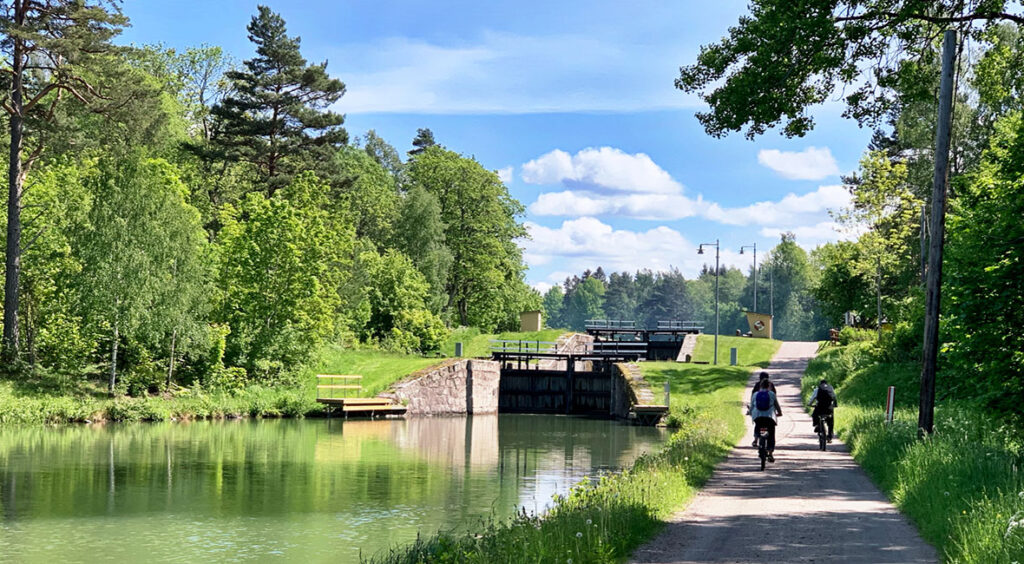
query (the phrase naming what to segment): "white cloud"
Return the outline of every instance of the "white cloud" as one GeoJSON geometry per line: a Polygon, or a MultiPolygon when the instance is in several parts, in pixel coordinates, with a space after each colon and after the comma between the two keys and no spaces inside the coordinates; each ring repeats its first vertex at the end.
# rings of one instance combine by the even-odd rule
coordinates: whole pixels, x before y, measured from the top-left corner
{"type": "Polygon", "coordinates": [[[758,162],[764,166],[775,171],[785,178],[797,180],[819,180],[840,174],[838,166],[828,147],[819,148],[811,146],[800,152],[781,151],[773,149],[761,150],[758,154],[758,162]]]}
{"type": "Polygon", "coordinates": [[[560,184],[570,189],[616,193],[679,194],[684,188],[647,155],[642,153],[629,154],[613,147],[585,148],[573,155],[557,149],[522,165],[522,179],[529,184],[560,184]]]}
{"type": "Polygon", "coordinates": [[[582,191],[565,191],[541,194],[535,202],[529,206],[529,212],[541,216],[552,216],[575,217],[603,215],[611,215],[650,220],[674,220],[698,215],[706,206],[702,200],[692,200],[682,195],[636,194],[621,196],[604,196],[582,191]]]}
{"type": "Polygon", "coordinates": [[[497,174],[502,183],[506,184],[506,185],[512,182],[514,174],[514,166],[509,166],[496,171],[497,174]]]}
{"type": "Polygon", "coordinates": [[[794,234],[798,244],[804,248],[811,249],[826,243],[844,240],[854,240],[866,231],[864,227],[856,226],[848,228],[831,221],[824,221],[815,224],[798,226],[786,228],[772,227],[766,227],[760,230],[760,235],[764,237],[779,238],[784,232],[790,232],[794,234]]]}
{"type": "Polygon", "coordinates": [[[680,92],[664,79],[665,68],[671,69],[689,57],[688,48],[677,44],[658,49],[645,49],[642,57],[634,45],[616,43],[592,36],[567,34],[539,36],[488,31],[483,32],[475,42],[455,45],[408,38],[390,38],[371,43],[347,44],[328,53],[332,70],[346,83],[347,93],[335,106],[337,111],[354,114],[380,112],[465,114],[588,111],[610,111],[623,112],[667,108],[695,107],[700,101],[694,96],[680,92]]]}
{"type": "Polygon", "coordinates": [[[694,216],[729,225],[795,226],[822,220],[828,210],[846,207],[850,202],[849,192],[840,185],[826,185],[805,194],[790,193],[778,201],[764,201],[742,207],[725,208],[698,195],[695,199],[685,196],[683,186],[644,153],[629,154],[613,147],[585,148],[575,154],[556,149],[524,164],[521,168],[521,177],[526,184],[559,185],[567,190],[541,193],[529,207],[530,213],[540,216],[578,217],[599,216],[614,216],[648,220],[677,220],[694,216]]]}
{"type": "Polygon", "coordinates": [[[533,288],[543,295],[555,285],[546,281],[537,282],[532,284],[533,288]]]}
{"type": "MultiPolygon", "coordinates": [[[[675,230],[662,225],[646,231],[633,231],[614,228],[590,216],[565,221],[558,227],[551,228],[527,221],[526,225],[532,238],[523,242],[527,261],[531,267],[554,262],[568,271],[578,273],[588,268],[603,267],[606,272],[621,271],[633,271],[646,268],[657,271],[664,271],[674,267],[678,268],[688,277],[695,277],[703,264],[714,261],[713,254],[697,255],[697,246],[675,230]],[[533,263],[531,258],[541,258],[543,263],[533,263]]],[[[727,249],[723,249],[721,264],[742,266],[750,261],[727,249]]],[[[559,281],[565,277],[566,271],[551,274],[548,280],[559,281]]]]}
{"type": "Polygon", "coordinates": [[[850,193],[841,185],[820,186],[817,190],[801,195],[790,193],[778,201],[765,201],[738,208],[722,208],[717,204],[710,204],[704,211],[704,218],[730,225],[763,225],[786,226],[797,225],[808,220],[812,216],[820,217],[829,210],[836,210],[849,206],[851,201],[850,193]]]}

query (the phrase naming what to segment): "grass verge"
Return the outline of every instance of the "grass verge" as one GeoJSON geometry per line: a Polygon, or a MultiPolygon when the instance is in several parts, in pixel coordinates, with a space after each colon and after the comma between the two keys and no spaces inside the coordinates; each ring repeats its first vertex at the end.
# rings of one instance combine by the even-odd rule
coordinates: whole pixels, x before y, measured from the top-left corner
{"type": "MultiPolygon", "coordinates": [[[[628,470],[602,477],[600,481],[579,483],[566,496],[557,498],[552,508],[543,516],[521,513],[510,519],[486,524],[482,530],[469,533],[443,532],[372,557],[366,561],[374,564],[532,562],[619,562],[660,529],[663,519],[682,506],[710,476],[714,467],[729,451],[744,432],[741,395],[753,366],[764,366],[779,346],[778,342],[738,339],[734,345],[741,348],[741,358],[750,358],[748,366],[681,365],[669,362],[642,364],[644,376],[659,385],[667,379],[672,382],[672,413],[679,427],[659,452],[642,456],[628,470]]],[[[701,337],[695,358],[710,360],[714,344],[705,344],[711,337],[701,337]]]]}
{"type": "Polygon", "coordinates": [[[850,447],[855,458],[892,501],[914,522],[925,539],[937,548],[945,561],[961,563],[1024,562],[1024,446],[1019,429],[1010,428],[976,406],[963,402],[943,402],[936,408],[935,433],[925,441],[916,439],[919,365],[912,363],[877,363],[870,343],[858,343],[843,347],[827,348],[812,361],[803,382],[804,398],[821,378],[825,378],[836,387],[840,405],[836,413],[836,429],[850,447]],[[894,424],[888,425],[883,421],[887,386],[896,386],[896,407],[894,424]]]}

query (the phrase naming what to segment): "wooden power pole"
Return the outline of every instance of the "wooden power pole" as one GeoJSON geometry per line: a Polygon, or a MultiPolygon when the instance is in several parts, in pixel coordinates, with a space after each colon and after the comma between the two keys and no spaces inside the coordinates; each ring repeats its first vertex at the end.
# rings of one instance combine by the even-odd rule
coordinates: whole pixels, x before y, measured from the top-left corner
{"type": "Polygon", "coordinates": [[[920,384],[920,395],[918,432],[921,436],[933,433],[934,419],[935,386],[939,333],[939,323],[945,216],[948,178],[948,166],[950,149],[954,62],[957,40],[955,31],[947,30],[944,34],[936,138],[935,161],[930,229],[923,344],[923,360],[920,384]]]}

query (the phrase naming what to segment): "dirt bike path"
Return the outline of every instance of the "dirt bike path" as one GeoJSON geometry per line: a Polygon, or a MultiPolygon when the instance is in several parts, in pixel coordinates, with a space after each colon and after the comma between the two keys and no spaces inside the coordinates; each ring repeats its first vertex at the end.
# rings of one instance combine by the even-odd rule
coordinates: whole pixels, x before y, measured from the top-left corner
{"type": "MultiPolygon", "coordinates": [[[[810,416],[801,407],[799,382],[810,358],[815,355],[817,343],[785,342],[774,357],[768,370],[777,388],[779,400],[784,413],[777,428],[776,462],[760,472],[756,449],[751,447],[752,433],[749,418],[745,435],[686,509],[671,517],[661,534],[634,553],[632,562],[648,563],[733,562],[819,562],[898,563],[938,562],[937,554],[867,477],[837,438],[826,452],[819,451],[810,416]]],[[[754,374],[744,395],[744,404],[754,380],[754,374]]]]}

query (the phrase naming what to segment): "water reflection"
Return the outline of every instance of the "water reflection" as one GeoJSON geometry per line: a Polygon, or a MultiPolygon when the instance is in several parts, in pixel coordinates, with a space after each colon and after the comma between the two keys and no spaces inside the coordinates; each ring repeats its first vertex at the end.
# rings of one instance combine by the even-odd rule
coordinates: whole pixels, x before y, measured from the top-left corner
{"type": "Polygon", "coordinates": [[[53,561],[172,561],[265,559],[274,556],[307,561],[357,561],[360,549],[366,554],[437,530],[469,526],[492,514],[507,515],[520,506],[542,511],[554,493],[563,492],[584,476],[625,466],[641,452],[656,449],[663,433],[654,429],[621,426],[613,422],[551,416],[507,415],[469,418],[424,418],[388,421],[235,421],[87,427],[0,429],[0,560],[20,562],[53,561]]]}

